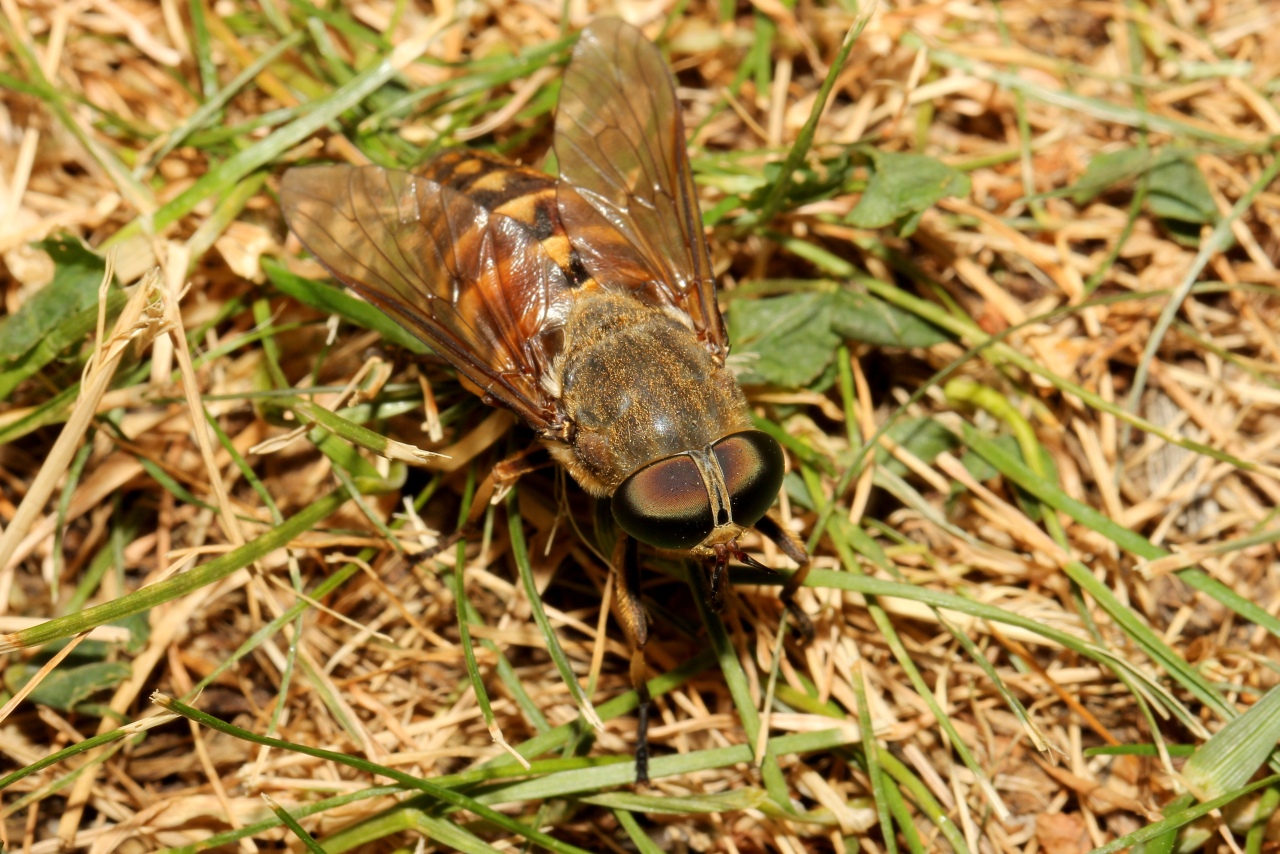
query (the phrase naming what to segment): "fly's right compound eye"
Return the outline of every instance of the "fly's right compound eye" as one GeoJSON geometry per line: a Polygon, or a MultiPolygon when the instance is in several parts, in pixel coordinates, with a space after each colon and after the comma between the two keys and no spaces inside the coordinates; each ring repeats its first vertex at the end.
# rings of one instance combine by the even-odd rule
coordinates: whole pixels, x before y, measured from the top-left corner
{"type": "Polygon", "coordinates": [[[713,454],[722,471],[726,486],[729,490],[733,521],[744,527],[751,527],[761,520],[777,499],[785,472],[785,458],[778,442],[766,433],[756,430],[747,430],[722,439],[713,445],[713,454]]]}
{"type": "Polygon", "coordinates": [[[711,504],[704,481],[693,459],[685,454],[663,459],[642,468],[630,475],[615,492],[611,501],[612,514],[618,525],[637,540],[661,549],[688,550],[701,543],[714,529],[711,504]]]}

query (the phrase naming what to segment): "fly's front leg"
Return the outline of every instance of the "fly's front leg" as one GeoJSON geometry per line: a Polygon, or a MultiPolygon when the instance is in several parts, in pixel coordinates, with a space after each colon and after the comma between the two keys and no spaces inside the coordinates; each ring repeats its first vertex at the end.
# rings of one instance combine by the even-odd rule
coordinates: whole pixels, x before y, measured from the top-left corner
{"type": "Polygon", "coordinates": [[[713,547],[714,555],[708,562],[710,567],[710,573],[707,597],[707,604],[713,612],[718,613],[723,610],[724,602],[724,590],[727,574],[729,560],[732,553],[731,549],[724,544],[717,544],[713,547]]]}
{"type": "Polygon", "coordinates": [[[458,529],[431,548],[414,556],[415,561],[424,562],[454,546],[461,539],[474,537],[480,533],[482,520],[489,504],[500,498],[524,475],[553,464],[549,451],[538,441],[523,450],[495,464],[475,492],[467,517],[458,529]]]}
{"type": "Polygon", "coordinates": [[[475,530],[484,514],[487,505],[500,501],[511,487],[523,476],[532,472],[552,465],[553,461],[547,448],[540,442],[535,442],[523,450],[495,464],[476,492],[465,525],[475,530]]]}
{"type": "Polygon", "coordinates": [[[613,610],[631,646],[630,674],[632,685],[639,698],[637,713],[637,739],[635,753],[636,783],[649,782],[648,771],[649,752],[647,734],[651,700],[647,686],[645,657],[643,651],[648,639],[648,624],[641,600],[639,584],[639,560],[636,540],[620,530],[611,563],[615,577],[615,595],[613,599],[613,610]]]}
{"type": "Polygon", "coordinates": [[[795,592],[804,583],[810,568],[810,559],[804,544],[788,530],[772,514],[768,514],[755,525],[755,530],[776,544],[783,553],[797,563],[799,567],[784,585],[780,597],[784,605],[795,621],[797,628],[807,641],[812,641],[814,634],[813,622],[795,601],[795,592]]]}

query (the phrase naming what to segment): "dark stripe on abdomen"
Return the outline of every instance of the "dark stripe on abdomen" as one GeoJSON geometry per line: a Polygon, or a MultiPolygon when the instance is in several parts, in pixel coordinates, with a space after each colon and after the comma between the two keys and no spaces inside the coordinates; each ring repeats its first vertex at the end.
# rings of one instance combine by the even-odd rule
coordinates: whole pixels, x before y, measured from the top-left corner
{"type": "Polygon", "coordinates": [[[579,287],[592,280],[580,257],[572,249],[559,215],[555,178],[539,171],[513,164],[499,156],[484,152],[455,149],[441,154],[424,168],[421,174],[428,179],[461,193],[486,210],[509,217],[524,225],[541,244],[548,255],[564,272],[571,286],[579,287]]]}

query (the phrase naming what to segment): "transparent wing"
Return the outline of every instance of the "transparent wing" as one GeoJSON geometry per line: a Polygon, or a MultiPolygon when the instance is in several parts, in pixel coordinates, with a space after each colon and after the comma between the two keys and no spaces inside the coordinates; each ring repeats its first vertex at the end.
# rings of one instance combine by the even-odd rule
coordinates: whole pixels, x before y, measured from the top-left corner
{"type": "Polygon", "coordinates": [[[559,348],[570,299],[566,278],[526,227],[507,216],[493,215],[459,193],[411,173],[370,166],[328,165],[289,170],[282,179],[281,198],[285,219],[303,243],[335,277],[434,348],[483,393],[512,409],[537,430],[548,430],[561,420],[556,402],[540,384],[559,348]]]}
{"type": "Polygon", "coordinates": [[[715,356],[724,357],[728,346],[718,306],[696,193],[689,168],[683,124],[673,80],[661,53],[639,30],[617,19],[603,17],[583,30],[564,77],[556,121],[555,151],[559,166],[558,206],[566,231],[588,270],[603,286],[637,289],[648,302],[675,306],[688,315],[697,333],[715,356]]]}

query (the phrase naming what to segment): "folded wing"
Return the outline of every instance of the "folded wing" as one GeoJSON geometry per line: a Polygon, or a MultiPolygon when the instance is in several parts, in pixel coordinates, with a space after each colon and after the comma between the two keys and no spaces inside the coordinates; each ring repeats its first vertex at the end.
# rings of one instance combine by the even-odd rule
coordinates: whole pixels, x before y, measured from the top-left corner
{"type": "Polygon", "coordinates": [[[548,256],[526,226],[508,217],[489,213],[462,194],[414,174],[372,166],[328,165],[293,169],[285,174],[281,189],[282,208],[290,228],[335,277],[428,344],[493,401],[511,408],[537,431],[554,430],[562,420],[556,401],[542,384],[560,344],[562,327],[569,308],[569,289],[564,274],[548,256]]]}
{"type": "Polygon", "coordinates": [[[602,17],[583,30],[564,78],[554,132],[560,181],[558,204],[567,233],[588,270],[604,286],[632,289],[648,303],[673,306],[685,313],[709,350],[720,359],[727,355],[727,341],[718,306],[694,183],[689,168],[683,124],[673,80],[661,53],[640,31],[618,19],[602,17]]]}

